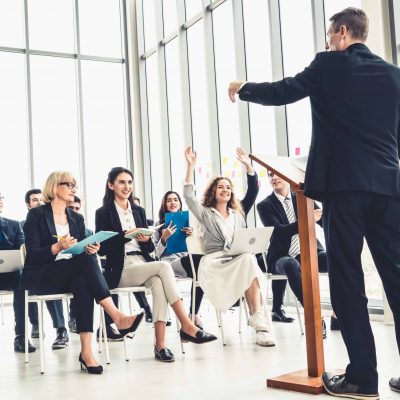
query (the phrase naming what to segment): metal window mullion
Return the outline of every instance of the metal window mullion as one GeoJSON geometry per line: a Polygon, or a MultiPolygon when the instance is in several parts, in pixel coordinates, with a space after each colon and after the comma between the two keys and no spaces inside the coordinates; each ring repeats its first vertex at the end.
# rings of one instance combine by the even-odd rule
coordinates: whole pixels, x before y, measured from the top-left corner
{"type": "MultiPolygon", "coordinates": [[[[280,13],[279,0],[269,0],[269,20],[271,44],[272,76],[274,81],[283,79],[284,75],[283,61],[282,42],[281,28],[280,13]]],[[[287,125],[287,111],[286,106],[277,106],[275,110],[276,136],[277,150],[278,155],[283,156],[288,156],[289,154],[288,132],[287,125]]]]}
{"type": "Polygon", "coordinates": [[[131,104],[130,90],[129,81],[130,83],[129,64],[129,59],[128,55],[129,51],[128,46],[127,18],[126,0],[120,0],[120,17],[121,37],[122,41],[121,46],[122,54],[125,61],[123,68],[123,74],[124,105],[125,123],[126,154],[128,167],[131,171],[133,168],[133,156],[134,152],[133,143],[131,104]]]}
{"type": "Polygon", "coordinates": [[[179,58],[181,77],[182,103],[183,111],[182,115],[183,121],[184,136],[185,144],[193,146],[193,136],[192,117],[190,95],[190,84],[189,73],[190,75],[188,52],[188,47],[187,30],[182,27],[185,20],[185,5],[184,0],[178,0],[177,4],[178,10],[178,23],[181,28],[179,38],[179,58]]]}
{"type": "Polygon", "coordinates": [[[24,22],[25,44],[26,50],[25,55],[26,77],[27,108],[28,128],[28,133],[27,137],[28,143],[28,163],[29,169],[28,173],[29,177],[30,185],[33,189],[34,185],[34,161],[33,138],[32,115],[32,103],[31,80],[30,58],[29,47],[29,37],[28,8],[28,0],[24,0],[24,22]]]}
{"type": "Polygon", "coordinates": [[[146,61],[139,56],[144,53],[144,27],[142,1],[149,1],[147,0],[138,0],[136,3],[136,15],[137,33],[139,73],[140,106],[141,121],[142,159],[143,187],[145,206],[146,209],[153,210],[151,177],[150,146],[149,136],[148,105],[148,98],[146,78],[146,61]]]}
{"type": "Polygon", "coordinates": [[[312,14],[313,25],[314,47],[315,53],[320,52],[325,50],[325,42],[326,44],[325,37],[326,31],[325,22],[324,1],[318,0],[311,0],[312,14]]]}
{"type": "Polygon", "coordinates": [[[18,53],[25,54],[26,52],[27,51],[23,48],[18,48],[10,47],[0,46],[0,52],[7,52],[18,53]]]}
{"type": "MultiPolygon", "coordinates": [[[[157,58],[159,85],[159,104],[160,116],[153,116],[153,118],[160,118],[161,136],[158,145],[161,146],[162,154],[162,162],[163,166],[161,175],[164,178],[161,183],[164,187],[164,189],[170,190],[172,186],[172,170],[170,152],[170,133],[169,126],[168,101],[166,75],[166,70],[165,47],[161,45],[161,39],[163,36],[163,16],[162,1],[155,1],[156,21],[157,45],[158,47],[156,56],[157,58]]],[[[162,199],[153,199],[153,204],[157,204],[162,199]]],[[[155,173],[159,174],[160,170],[155,173]]]]}
{"type": "MultiPolygon", "coordinates": [[[[76,68],[76,79],[77,101],[78,125],[79,156],[82,193],[85,200],[87,200],[87,175],[86,167],[85,146],[83,111],[82,79],[80,43],[79,11],[78,0],[74,0],[74,20],[75,40],[76,62],[75,64],[76,68]]],[[[87,201],[84,201],[84,211],[85,219],[88,220],[87,201]]]]}
{"type": "MultiPolygon", "coordinates": [[[[243,5],[243,0],[232,1],[232,6],[234,27],[235,49],[237,77],[238,80],[247,81],[247,67],[246,63],[245,40],[244,24],[243,5]]],[[[239,101],[238,104],[239,122],[240,144],[248,153],[252,152],[250,129],[249,102],[239,101]]],[[[247,217],[247,222],[249,226],[255,226],[256,217],[255,214],[255,208],[253,208],[247,217]]],[[[245,172],[242,176],[242,184],[244,188],[247,186],[247,175],[245,172]]]]}
{"type": "Polygon", "coordinates": [[[213,27],[212,12],[206,9],[204,12],[204,22],[203,29],[204,27],[205,52],[206,76],[208,97],[209,115],[209,131],[211,146],[210,152],[211,156],[212,164],[211,176],[216,175],[220,175],[222,170],[218,118],[218,107],[216,83],[215,54],[213,35],[213,27]]]}
{"type": "Polygon", "coordinates": [[[388,0],[389,22],[390,28],[390,41],[392,57],[392,60],[395,65],[400,65],[400,0],[388,0]]]}

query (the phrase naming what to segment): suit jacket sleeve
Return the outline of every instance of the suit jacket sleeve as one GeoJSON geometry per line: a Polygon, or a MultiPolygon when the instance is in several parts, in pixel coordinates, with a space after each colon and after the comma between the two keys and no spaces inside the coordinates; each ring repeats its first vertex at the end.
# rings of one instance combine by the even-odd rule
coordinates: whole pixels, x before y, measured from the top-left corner
{"type": "Polygon", "coordinates": [[[247,174],[247,190],[245,196],[241,202],[245,215],[247,215],[248,214],[256,199],[259,191],[258,182],[258,177],[256,173],[254,173],[254,175],[247,174]]]}
{"type": "Polygon", "coordinates": [[[17,228],[14,245],[15,245],[16,248],[20,248],[21,245],[25,243],[25,238],[24,233],[21,226],[19,222],[17,222],[17,228]]]}
{"type": "Polygon", "coordinates": [[[29,252],[30,262],[32,264],[43,264],[49,262],[54,261],[56,257],[51,251],[51,247],[53,243],[49,242],[49,243],[43,246],[41,239],[42,235],[41,228],[42,224],[43,210],[37,208],[29,211],[27,217],[24,227],[25,237],[25,243],[27,252],[29,252]]]}
{"type": "Polygon", "coordinates": [[[249,82],[244,85],[239,92],[239,99],[267,106],[278,106],[293,103],[306,97],[318,94],[321,79],[320,78],[320,53],[318,53],[312,62],[303,72],[299,73],[293,77],[289,77],[279,81],[271,83],[255,83],[249,82]]]}

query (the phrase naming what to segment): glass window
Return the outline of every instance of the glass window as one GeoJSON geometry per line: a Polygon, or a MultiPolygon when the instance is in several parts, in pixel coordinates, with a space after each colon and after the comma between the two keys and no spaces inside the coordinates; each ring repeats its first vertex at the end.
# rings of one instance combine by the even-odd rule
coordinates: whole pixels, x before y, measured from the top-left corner
{"type": "MultiPolygon", "coordinates": [[[[273,81],[272,72],[272,66],[270,42],[270,35],[268,3],[263,0],[244,0],[243,4],[247,75],[248,81],[259,82],[269,82],[273,81]]],[[[257,155],[277,155],[276,131],[275,120],[275,112],[274,107],[265,107],[257,104],[249,103],[251,142],[252,152],[257,155]]],[[[260,189],[256,204],[271,193],[271,187],[268,180],[266,169],[256,163],[252,163],[257,172],[259,179],[259,187],[260,189]]],[[[257,224],[262,225],[258,218],[257,213],[257,224]]]]}
{"type": "Polygon", "coordinates": [[[89,219],[88,225],[93,228],[95,210],[101,206],[102,202],[107,175],[111,168],[118,166],[128,167],[125,123],[124,92],[124,83],[123,78],[124,68],[122,64],[91,61],[82,61],[82,89],[86,171],[87,206],[89,219]]]}
{"type": "Polygon", "coordinates": [[[80,41],[81,53],[87,55],[92,55],[108,57],[123,58],[121,35],[123,31],[121,25],[120,4],[120,0],[79,0],[79,13],[80,41]]]}
{"type": "Polygon", "coordinates": [[[185,4],[186,20],[190,19],[194,16],[202,11],[203,7],[203,0],[185,0],[185,4]]]}
{"type": "Polygon", "coordinates": [[[0,122],[0,127],[2,148],[0,160],[0,193],[5,196],[3,216],[13,219],[20,220],[25,219],[27,210],[24,201],[25,192],[30,189],[29,176],[28,156],[26,100],[25,79],[25,58],[23,54],[10,53],[0,52],[0,85],[1,89],[0,104],[1,115],[0,122]],[[3,146],[5,141],[4,137],[8,138],[7,139],[6,151],[3,146]]]}
{"type": "Polygon", "coordinates": [[[162,197],[167,189],[166,184],[168,181],[170,172],[169,167],[166,171],[164,160],[164,153],[168,152],[166,139],[168,131],[161,126],[160,115],[160,87],[158,71],[158,61],[157,54],[153,54],[146,61],[147,90],[148,92],[148,114],[149,128],[150,150],[151,172],[152,178],[152,189],[153,209],[154,215],[157,215],[162,197]]]}
{"type": "Polygon", "coordinates": [[[154,0],[142,0],[143,15],[144,25],[144,35],[145,51],[146,51],[157,45],[157,35],[156,18],[156,14],[154,0]]]}
{"type": "Polygon", "coordinates": [[[43,0],[39,1],[33,0],[28,0],[29,34],[30,49],[62,52],[67,53],[75,53],[74,38],[74,25],[73,4],[73,0],[43,0]]]}
{"type": "Polygon", "coordinates": [[[25,47],[24,32],[23,0],[2,0],[0,3],[0,46],[23,48],[25,47]]]}
{"type": "Polygon", "coordinates": [[[231,81],[237,76],[236,67],[232,3],[228,0],[213,11],[213,21],[214,45],[217,95],[219,131],[221,155],[221,164],[222,175],[229,177],[232,181],[235,187],[235,192],[239,198],[242,198],[243,191],[242,172],[242,167],[235,157],[236,153],[236,148],[240,146],[239,122],[238,117],[238,103],[231,103],[227,96],[227,89],[231,81]]]}
{"type": "Polygon", "coordinates": [[[163,0],[163,14],[164,32],[164,36],[166,36],[174,31],[179,28],[178,27],[177,4],[177,0],[163,0]]]}
{"type": "Polygon", "coordinates": [[[73,59],[38,56],[31,56],[31,63],[32,113],[34,181],[35,186],[42,187],[49,173],[55,170],[68,170],[79,180],[79,150],[76,88],[75,63],[73,59]]]}
{"type": "MultiPolygon", "coordinates": [[[[314,57],[314,45],[311,0],[299,0],[294,2],[290,0],[280,0],[280,7],[283,60],[285,77],[292,76],[300,72],[311,63],[314,57]]],[[[289,146],[289,155],[304,155],[308,154],[311,137],[311,116],[309,98],[305,99],[287,106],[287,119],[289,146]]]]}
{"type": "Polygon", "coordinates": [[[185,143],[185,139],[183,123],[182,86],[181,88],[179,42],[178,38],[173,40],[165,46],[166,66],[167,87],[168,105],[168,113],[170,144],[171,166],[172,188],[180,193],[182,192],[182,184],[184,177],[184,173],[186,166],[186,162],[184,158],[184,149],[191,143],[185,143]]]}
{"type": "Polygon", "coordinates": [[[208,100],[206,72],[205,65],[205,54],[203,24],[203,20],[200,20],[187,30],[189,69],[191,110],[192,122],[193,146],[198,155],[195,177],[198,194],[202,193],[207,183],[212,176],[211,143],[210,136],[208,100]]]}

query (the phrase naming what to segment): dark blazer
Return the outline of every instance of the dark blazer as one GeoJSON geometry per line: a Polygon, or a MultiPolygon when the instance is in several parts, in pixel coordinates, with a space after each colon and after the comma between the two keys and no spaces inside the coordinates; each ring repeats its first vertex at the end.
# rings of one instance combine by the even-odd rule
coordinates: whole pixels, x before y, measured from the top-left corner
{"type": "Polygon", "coordinates": [[[329,192],[348,191],[367,191],[395,197],[400,197],[400,170],[399,166],[400,138],[400,69],[375,55],[363,44],[358,43],[350,46],[344,51],[319,52],[308,68],[292,78],[287,78],[274,83],[246,83],[239,92],[240,99],[265,105],[282,105],[292,103],[309,96],[312,110],[312,135],[305,181],[305,195],[320,201],[329,196],[329,192]]]}
{"type": "MultiPolygon", "coordinates": [[[[24,227],[26,249],[27,253],[21,283],[22,288],[35,290],[40,286],[41,280],[47,268],[56,267],[54,262],[56,257],[51,251],[51,246],[58,241],[53,235],[57,235],[51,204],[47,204],[29,210],[24,227]]],[[[83,216],[70,209],[66,208],[66,213],[69,226],[70,235],[79,241],[85,239],[85,228],[83,216]]]]}
{"type": "Polygon", "coordinates": [[[24,234],[20,225],[18,221],[0,217],[0,229],[4,237],[4,240],[0,241],[0,250],[10,250],[19,249],[24,242],[24,234]]]}
{"type": "MultiPolygon", "coordinates": [[[[292,236],[298,233],[298,222],[289,223],[286,213],[282,204],[273,191],[272,194],[267,197],[257,205],[257,211],[264,226],[270,226],[274,227],[269,246],[266,259],[268,268],[268,272],[272,273],[276,262],[280,257],[288,256],[291,243],[292,236]]],[[[294,210],[297,219],[297,206],[296,195],[295,193],[291,193],[294,210]]],[[[317,239],[317,247],[318,251],[323,251],[324,249],[321,243],[317,239]]],[[[318,208],[316,204],[313,207],[318,208]]]]}
{"type": "Polygon", "coordinates": [[[247,178],[247,189],[246,193],[244,197],[241,201],[241,204],[246,218],[251,208],[254,204],[256,199],[259,192],[258,180],[258,176],[257,173],[253,173],[255,174],[253,175],[246,174],[247,178]]]}
{"type": "MultiPolygon", "coordinates": [[[[117,210],[114,203],[100,208],[96,211],[95,221],[96,231],[105,230],[117,232],[119,234],[102,243],[99,254],[107,257],[106,262],[104,266],[105,270],[104,276],[111,290],[118,286],[121,276],[123,268],[125,252],[124,247],[125,243],[130,239],[125,239],[117,210]]],[[[136,205],[132,205],[133,216],[135,221],[136,227],[148,227],[144,208],[136,205]]],[[[154,251],[154,243],[151,241],[144,243],[139,243],[141,250],[146,261],[156,261],[148,254],[154,251]]]]}

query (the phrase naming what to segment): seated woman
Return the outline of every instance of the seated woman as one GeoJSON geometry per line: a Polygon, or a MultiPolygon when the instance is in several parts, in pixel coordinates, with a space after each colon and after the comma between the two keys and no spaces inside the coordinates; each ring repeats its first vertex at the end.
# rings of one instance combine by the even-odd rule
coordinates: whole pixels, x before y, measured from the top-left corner
{"type": "Polygon", "coordinates": [[[51,294],[73,292],[76,309],[76,316],[77,330],[80,335],[81,351],[79,358],[81,369],[85,369],[88,373],[99,374],[103,372],[102,366],[98,364],[93,355],[91,346],[93,327],[94,300],[101,305],[111,317],[123,336],[135,331],[143,318],[143,313],[133,316],[124,315],[117,309],[112,301],[108,287],[97,262],[96,254],[100,247],[99,243],[85,247],[87,252],[74,256],[60,253],[86,237],[83,216],[67,208],[67,203],[72,202],[77,189],[76,180],[68,171],[57,171],[50,174],[46,181],[43,193],[44,205],[30,210],[24,226],[26,250],[27,254],[22,276],[21,287],[36,294],[51,294]]]}
{"type": "Polygon", "coordinates": [[[96,231],[103,230],[114,231],[120,233],[104,243],[98,254],[106,255],[105,276],[110,288],[138,286],[145,285],[151,289],[153,297],[153,319],[155,323],[155,329],[156,343],[154,348],[155,358],[161,361],[168,362],[174,361],[174,355],[165,345],[165,328],[168,317],[168,302],[171,306],[181,323],[180,337],[184,341],[190,341],[196,343],[204,343],[215,340],[215,336],[200,330],[191,322],[185,312],[183,303],[178,292],[173,271],[169,263],[154,260],[149,253],[154,251],[154,245],[151,240],[151,236],[139,235],[134,239],[126,239],[124,235],[141,227],[147,227],[145,210],[141,207],[134,204],[132,199],[133,183],[133,175],[131,171],[121,167],[116,167],[109,172],[107,180],[103,206],[96,211],[96,231]]]}
{"type": "Polygon", "coordinates": [[[262,346],[275,346],[267,320],[267,313],[263,298],[265,298],[261,290],[266,288],[266,280],[258,266],[256,258],[253,254],[245,253],[228,260],[218,260],[217,258],[224,256],[225,250],[231,246],[235,229],[246,228],[246,216],[253,205],[258,192],[257,176],[251,165],[250,160],[242,149],[237,149],[238,158],[246,167],[247,172],[248,188],[245,198],[240,203],[234,194],[231,181],[227,178],[221,176],[213,178],[205,191],[201,204],[196,200],[193,183],[193,173],[197,157],[189,146],[185,151],[185,156],[187,163],[187,171],[184,189],[184,198],[190,211],[195,215],[202,227],[203,234],[202,238],[206,254],[200,261],[198,278],[200,285],[213,305],[220,311],[227,311],[244,293],[248,304],[251,315],[249,323],[256,330],[256,343],[262,346]]]}
{"type": "MultiPolygon", "coordinates": [[[[175,233],[175,228],[170,225],[165,228],[161,228],[154,234],[155,252],[157,258],[170,263],[174,272],[175,276],[184,278],[188,277],[193,278],[193,275],[188,253],[177,253],[166,255],[166,248],[168,239],[175,233]]],[[[156,226],[165,223],[165,214],[182,211],[182,202],[178,193],[173,191],[169,191],[164,194],[159,212],[159,219],[155,224],[156,226]]],[[[202,321],[198,315],[204,292],[198,285],[195,289],[195,304],[194,311],[195,317],[194,321],[196,326],[203,330],[202,321]]],[[[200,255],[192,255],[196,273],[197,273],[199,263],[202,256],[200,255]]],[[[189,226],[182,229],[188,237],[192,234],[192,230],[189,226]]],[[[192,312],[193,298],[191,298],[190,312],[192,312]]],[[[193,293],[193,285],[192,289],[191,293],[193,293]]]]}

